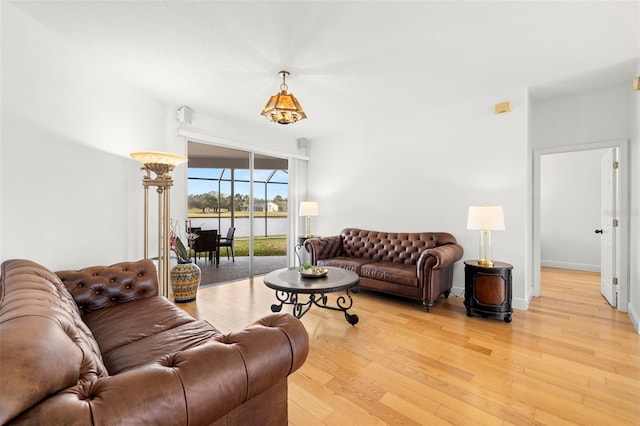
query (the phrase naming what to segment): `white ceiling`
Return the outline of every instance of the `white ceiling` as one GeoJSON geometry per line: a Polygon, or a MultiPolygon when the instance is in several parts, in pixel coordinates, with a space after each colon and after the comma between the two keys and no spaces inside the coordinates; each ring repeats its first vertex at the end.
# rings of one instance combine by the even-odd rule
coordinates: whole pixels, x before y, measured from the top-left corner
{"type": "Polygon", "coordinates": [[[563,2],[505,1],[494,2],[370,1],[112,1],[79,1],[19,1],[14,5],[72,44],[169,105],[190,105],[196,112],[258,126],[279,126],[258,115],[269,97],[277,92],[281,80],[278,70],[290,70],[289,91],[298,98],[309,119],[281,128],[285,135],[315,139],[374,121],[392,120],[415,111],[520,85],[530,86],[534,100],[630,82],[640,59],[640,1],[563,2]]]}

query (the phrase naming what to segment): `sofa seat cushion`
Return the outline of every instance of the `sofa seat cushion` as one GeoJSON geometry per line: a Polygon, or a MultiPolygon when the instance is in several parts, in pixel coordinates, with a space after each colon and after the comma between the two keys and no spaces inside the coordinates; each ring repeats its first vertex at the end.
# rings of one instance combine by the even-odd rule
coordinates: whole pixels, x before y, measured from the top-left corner
{"type": "Polygon", "coordinates": [[[367,259],[351,257],[340,257],[334,257],[325,259],[321,259],[317,261],[317,266],[327,266],[338,267],[350,270],[360,275],[361,265],[371,262],[371,259],[367,259]]]}
{"type": "Polygon", "coordinates": [[[163,297],[152,297],[113,306],[86,314],[83,318],[95,337],[101,350],[104,363],[110,374],[115,374],[153,362],[168,354],[201,345],[213,337],[220,335],[219,331],[206,322],[195,319],[163,297]]]}
{"type": "Polygon", "coordinates": [[[145,338],[113,350],[103,355],[104,362],[112,375],[157,362],[168,355],[204,344],[219,334],[214,328],[204,321],[194,321],[145,338]]]}
{"type": "Polygon", "coordinates": [[[417,270],[415,265],[410,265],[391,262],[370,262],[361,266],[359,275],[363,278],[367,278],[399,284],[414,287],[418,286],[417,270]]]}

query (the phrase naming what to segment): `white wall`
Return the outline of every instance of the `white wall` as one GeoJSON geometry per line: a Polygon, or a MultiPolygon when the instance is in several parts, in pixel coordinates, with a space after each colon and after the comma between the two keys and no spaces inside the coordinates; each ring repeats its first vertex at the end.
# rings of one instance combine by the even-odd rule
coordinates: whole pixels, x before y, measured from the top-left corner
{"type": "Polygon", "coordinates": [[[630,84],[625,84],[575,95],[555,98],[547,101],[534,102],[533,111],[533,149],[556,147],[619,139],[629,139],[632,120],[631,109],[631,93],[630,84]]]}
{"type": "Polygon", "coordinates": [[[191,139],[198,142],[214,144],[247,151],[262,153],[279,158],[287,158],[291,156],[306,156],[306,152],[298,148],[296,132],[285,126],[273,123],[265,119],[260,120],[259,124],[249,125],[229,117],[215,116],[195,110],[192,123],[182,123],[180,127],[184,131],[202,135],[205,140],[200,140],[196,137],[191,139]]]}
{"type": "Polygon", "coordinates": [[[631,179],[629,190],[630,198],[629,202],[630,208],[629,212],[622,212],[622,220],[629,219],[629,230],[631,246],[629,256],[629,313],[637,330],[639,324],[637,314],[640,310],[640,276],[638,269],[640,255],[638,249],[638,230],[639,226],[638,209],[640,194],[638,187],[638,169],[640,169],[640,132],[638,128],[640,118],[638,103],[639,93],[631,91],[631,81],[625,84],[575,95],[562,97],[533,104],[533,149],[560,147],[567,147],[595,142],[624,139],[629,141],[630,162],[629,167],[631,179]]]}
{"type": "Polygon", "coordinates": [[[165,150],[166,107],[110,73],[99,61],[83,56],[7,2],[2,2],[2,77],[2,131],[1,184],[0,259],[21,258],[33,259],[52,269],[72,268],[142,258],[142,173],[137,162],[128,157],[130,152],[138,150],[165,150]]]}
{"type": "MultiPolygon", "coordinates": [[[[423,111],[400,122],[386,123],[378,121],[365,130],[311,142],[308,176],[310,198],[319,201],[320,216],[314,219],[314,231],[322,235],[336,235],[345,227],[397,232],[443,231],[452,233],[465,249],[464,260],[478,257],[478,233],[466,229],[468,206],[485,203],[504,205],[506,231],[493,233],[494,258],[514,265],[513,279],[514,307],[524,310],[528,303],[530,283],[525,258],[526,242],[530,240],[526,222],[529,208],[528,171],[528,114],[529,102],[527,89],[521,86],[492,95],[444,106],[436,110],[423,111]],[[512,112],[498,115],[493,114],[494,103],[512,101],[512,112]]],[[[459,262],[454,271],[454,286],[459,294],[464,288],[463,263],[459,262]]]]}
{"type": "Polygon", "coordinates": [[[600,162],[605,150],[592,150],[567,153],[550,154],[542,156],[541,162],[541,266],[600,272],[600,236],[593,231],[600,228],[601,206],[601,182],[600,162]]]}

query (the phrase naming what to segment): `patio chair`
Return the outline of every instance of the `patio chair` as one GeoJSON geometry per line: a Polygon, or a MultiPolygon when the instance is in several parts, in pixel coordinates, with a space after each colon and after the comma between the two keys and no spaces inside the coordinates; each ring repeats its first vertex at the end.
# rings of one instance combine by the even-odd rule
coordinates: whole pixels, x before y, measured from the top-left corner
{"type": "Polygon", "coordinates": [[[219,239],[218,246],[219,249],[225,246],[227,253],[227,257],[229,260],[229,249],[231,249],[231,257],[235,263],[234,246],[234,235],[236,228],[231,226],[228,230],[226,238],[222,237],[219,239]]]}
{"type": "Polygon", "coordinates": [[[198,230],[200,231],[194,232],[200,236],[193,241],[194,257],[197,263],[200,254],[204,253],[210,262],[215,262],[217,268],[219,261],[218,263],[219,256],[217,243],[219,238],[217,230],[198,230]]]}

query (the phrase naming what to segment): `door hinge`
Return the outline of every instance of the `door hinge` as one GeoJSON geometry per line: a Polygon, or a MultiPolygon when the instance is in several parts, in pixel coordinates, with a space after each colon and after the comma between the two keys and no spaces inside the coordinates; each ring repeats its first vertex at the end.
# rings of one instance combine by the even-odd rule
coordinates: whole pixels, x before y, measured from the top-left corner
{"type": "Polygon", "coordinates": [[[619,221],[616,219],[614,219],[612,223],[613,228],[614,227],[618,227],[619,225],[619,221]]]}
{"type": "Polygon", "coordinates": [[[619,163],[618,161],[614,161],[613,164],[613,169],[618,169],[619,167],[619,163]]]}
{"type": "Polygon", "coordinates": [[[618,285],[618,279],[617,277],[613,277],[612,280],[612,284],[614,285],[618,285]]]}

